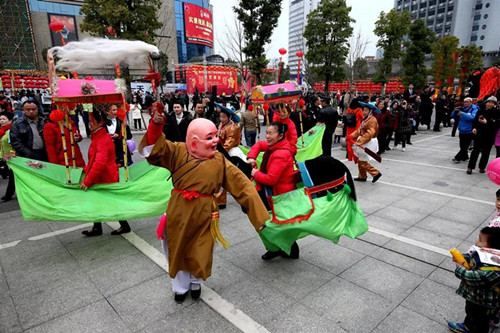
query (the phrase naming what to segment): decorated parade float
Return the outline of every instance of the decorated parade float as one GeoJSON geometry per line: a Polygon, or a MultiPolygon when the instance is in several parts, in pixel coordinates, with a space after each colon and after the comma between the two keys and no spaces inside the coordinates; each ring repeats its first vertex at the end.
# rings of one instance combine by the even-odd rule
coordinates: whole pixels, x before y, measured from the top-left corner
{"type": "Polygon", "coordinates": [[[172,187],[171,182],[166,181],[169,175],[168,170],[151,166],[145,161],[129,166],[127,159],[127,149],[134,150],[135,144],[130,140],[127,144],[125,132],[127,121],[128,106],[125,102],[126,85],[124,79],[106,80],[99,80],[89,77],[78,79],[77,71],[102,66],[115,66],[119,77],[118,63],[147,62],[151,65],[148,75],[155,81],[154,71],[149,58],[159,51],[155,46],[140,42],[113,40],[92,40],[92,42],[73,42],[61,47],[52,48],[48,52],[49,78],[53,104],[57,109],[51,112],[50,118],[59,125],[63,145],[65,165],[60,165],[19,157],[15,157],[8,162],[15,175],[16,191],[24,220],[38,220],[83,222],[98,221],[102,222],[158,216],[164,212],[172,187]],[[120,178],[118,183],[94,185],[90,191],[81,191],[79,184],[83,178],[83,168],[76,167],[75,154],[74,129],[70,120],[70,112],[76,108],[77,104],[91,104],[93,108],[107,110],[112,103],[119,107],[117,115],[122,121],[122,129],[124,160],[124,167],[119,168],[120,178]],[[66,79],[56,76],[55,68],[73,72],[73,79],[66,79]],[[69,132],[71,147],[66,147],[65,136],[69,132]],[[69,160],[68,153],[71,149],[73,158],[69,160]],[[60,59],[54,64],[54,56],[60,59]]]}

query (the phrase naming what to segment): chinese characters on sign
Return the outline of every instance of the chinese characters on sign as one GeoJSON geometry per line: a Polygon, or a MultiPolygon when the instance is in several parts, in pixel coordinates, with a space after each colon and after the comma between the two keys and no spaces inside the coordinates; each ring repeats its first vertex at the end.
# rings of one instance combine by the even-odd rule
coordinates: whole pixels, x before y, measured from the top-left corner
{"type": "MultiPolygon", "coordinates": [[[[237,75],[236,68],[220,66],[207,66],[207,71],[206,76],[207,82],[206,86],[210,89],[211,86],[216,85],[219,94],[222,93],[230,94],[234,92],[238,91],[237,75]]],[[[200,93],[205,90],[205,79],[204,66],[200,65],[192,65],[187,68],[187,89],[189,94],[195,93],[196,87],[200,93]]]]}
{"type": "Polygon", "coordinates": [[[212,14],[209,10],[202,7],[187,3],[183,3],[184,7],[185,36],[186,43],[193,43],[205,45],[213,48],[213,29],[212,14]]]}

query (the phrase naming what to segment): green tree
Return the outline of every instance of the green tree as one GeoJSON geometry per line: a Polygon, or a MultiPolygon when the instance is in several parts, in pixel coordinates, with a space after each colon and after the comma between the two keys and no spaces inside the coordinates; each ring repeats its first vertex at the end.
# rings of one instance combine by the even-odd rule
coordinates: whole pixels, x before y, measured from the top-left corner
{"type": "Polygon", "coordinates": [[[355,80],[358,79],[363,79],[367,78],[368,68],[368,63],[366,59],[359,57],[354,61],[353,68],[353,77],[355,80]]]}
{"type": "Polygon", "coordinates": [[[384,57],[379,61],[376,74],[373,80],[378,83],[387,83],[392,70],[392,61],[400,58],[402,54],[403,42],[404,41],[403,37],[408,34],[411,20],[411,14],[407,11],[398,12],[397,10],[393,9],[388,13],[381,12],[379,18],[375,23],[374,33],[379,37],[379,39],[376,45],[384,50],[384,57]]]}
{"type": "Polygon", "coordinates": [[[352,7],[347,7],[345,0],[323,0],[317,9],[309,13],[307,17],[308,21],[304,33],[304,37],[307,42],[308,51],[305,56],[313,72],[315,72],[325,80],[325,91],[327,91],[329,83],[333,80],[342,80],[345,76],[345,63],[349,48],[347,44],[349,38],[352,34],[353,30],[350,23],[356,21],[349,16],[352,7]]]}
{"type": "Polygon", "coordinates": [[[160,74],[162,78],[161,83],[161,89],[163,89],[163,85],[167,83],[166,79],[169,74],[169,65],[168,61],[169,59],[167,54],[163,52],[160,52],[160,56],[158,60],[158,71],[160,74]]]}
{"type": "Polygon", "coordinates": [[[435,33],[425,25],[425,21],[418,19],[411,24],[409,28],[408,39],[405,43],[406,51],[403,55],[402,59],[403,73],[403,84],[406,86],[412,82],[417,90],[422,89],[427,82],[427,70],[424,63],[426,54],[430,54],[432,50],[432,45],[435,40],[435,33]]]}
{"type": "Polygon", "coordinates": [[[432,73],[434,73],[434,80],[437,89],[447,85],[446,81],[450,78],[455,78],[457,75],[457,67],[456,60],[458,56],[458,51],[459,39],[454,36],[445,36],[437,41],[434,45],[433,50],[434,59],[432,66],[432,73]]]}
{"type": "Polygon", "coordinates": [[[463,93],[467,79],[477,68],[482,69],[483,65],[482,63],[483,51],[476,45],[469,45],[461,47],[458,51],[459,53],[459,82],[458,93],[463,93]]]}
{"type": "Polygon", "coordinates": [[[281,69],[279,78],[279,82],[277,83],[283,83],[288,80],[290,80],[290,69],[288,65],[287,65],[283,62],[280,63],[281,69]]]}
{"type": "Polygon", "coordinates": [[[161,0],[85,0],[80,10],[80,14],[84,15],[84,19],[81,25],[82,31],[88,32],[93,36],[103,37],[109,35],[108,27],[112,28],[118,39],[141,40],[150,43],[154,43],[156,35],[155,31],[162,27],[162,23],[158,21],[157,13],[161,5],[161,0]]]}
{"type": "Polygon", "coordinates": [[[256,75],[258,82],[261,83],[261,76],[268,63],[265,54],[264,46],[269,43],[274,29],[277,25],[279,17],[281,13],[281,4],[282,0],[269,1],[265,0],[240,0],[238,6],[233,7],[233,10],[237,15],[238,20],[242,23],[244,29],[245,45],[242,49],[243,53],[247,56],[246,63],[250,70],[252,75],[256,75]]]}

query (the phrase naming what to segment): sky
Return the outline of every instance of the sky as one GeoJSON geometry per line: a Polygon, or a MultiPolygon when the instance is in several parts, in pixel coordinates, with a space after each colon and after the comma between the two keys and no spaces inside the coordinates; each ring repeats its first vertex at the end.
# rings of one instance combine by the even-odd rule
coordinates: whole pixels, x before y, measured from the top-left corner
{"type": "MultiPolygon", "coordinates": [[[[381,11],[388,12],[393,8],[394,0],[347,0],[347,5],[352,7],[350,16],[357,21],[352,25],[354,29],[354,34],[361,30],[361,35],[369,41],[364,56],[370,55],[375,56],[376,50],[376,43],[378,39],[373,33],[375,22],[378,18],[381,11]]],[[[215,54],[225,54],[221,51],[221,47],[217,40],[225,37],[225,32],[228,30],[226,26],[231,27],[236,17],[231,7],[238,5],[239,0],[210,0],[213,7],[214,31],[215,46],[214,47],[215,54]]],[[[282,13],[278,21],[278,26],[274,31],[270,43],[266,48],[267,59],[279,58],[279,54],[278,50],[283,47],[288,48],[288,28],[289,0],[282,0],[282,13]]],[[[288,59],[286,55],[283,61],[287,62],[288,59]]]]}

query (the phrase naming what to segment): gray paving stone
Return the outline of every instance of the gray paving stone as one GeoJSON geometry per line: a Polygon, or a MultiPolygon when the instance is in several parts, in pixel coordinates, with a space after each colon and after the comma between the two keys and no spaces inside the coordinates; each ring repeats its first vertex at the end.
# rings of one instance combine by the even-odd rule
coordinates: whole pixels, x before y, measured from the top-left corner
{"type": "Polygon", "coordinates": [[[417,223],[426,217],[429,213],[423,213],[415,212],[407,209],[411,208],[405,207],[406,208],[390,206],[383,209],[373,214],[374,215],[382,218],[386,218],[390,220],[401,224],[405,226],[411,226],[417,223]]]}
{"type": "Polygon", "coordinates": [[[26,329],[33,327],[50,320],[80,308],[98,300],[102,299],[102,296],[96,288],[92,285],[87,277],[81,276],[77,276],[55,286],[51,285],[44,289],[40,289],[35,292],[21,292],[13,291],[12,296],[22,327],[26,329]]]}
{"type": "Polygon", "coordinates": [[[431,214],[434,216],[449,220],[455,221],[459,223],[464,223],[476,227],[486,218],[490,215],[490,210],[485,211],[480,209],[474,209],[474,211],[464,210],[455,207],[447,206],[443,206],[431,214]]]}
{"type": "Polygon", "coordinates": [[[219,254],[215,254],[213,263],[212,268],[212,276],[205,281],[206,285],[218,293],[220,293],[227,288],[233,284],[242,281],[250,280],[256,278],[254,276],[236,266],[226,259],[221,257],[219,254]]]}
{"type": "Polygon", "coordinates": [[[397,305],[396,303],[369,291],[352,283],[340,278],[336,278],[331,281],[301,301],[301,303],[311,309],[324,318],[334,322],[348,332],[371,332],[397,305]]]}
{"type": "Polygon", "coordinates": [[[426,230],[416,227],[412,227],[400,235],[436,246],[443,249],[449,249],[455,247],[460,243],[459,239],[441,234],[438,234],[434,232],[430,232],[426,230]]]}
{"type": "Polygon", "coordinates": [[[241,332],[240,330],[227,321],[203,302],[199,301],[200,302],[195,302],[191,305],[170,315],[165,318],[152,323],[141,331],[145,333],[161,333],[170,332],[181,333],[204,332],[213,332],[234,333],[241,332]]]}
{"type": "Polygon", "coordinates": [[[158,266],[148,258],[142,254],[133,255],[119,260],[115,260],[109,263],[87,272],[92,281],[105,297],[122,291],[131,287],[165,274],[165,271],[158,266]]]}
{"type": "Polygon", "coordinates": [[[433,332],[434,333],[444,333],[449,332],[448,328],[441,322],[437,322],[408,309],[402,306],[398,306],[387,318],[385,318],[373,332],[374,333],[400,332],[411,333],[433,332]]]}
{"type": "Polygon", "coordinates": [[[324,332],[347,333],[348,331],[343,328],[333,320],[319,315],[310,309],[301,304],[294,304],[292,308],[283,309],[283,311],[263,325],[271,332],[276,333],[315,332],[319,333],[324,332]]]}
{"type": "Polygon", "coordinates": [[[439,323],[446,323],[449,321],[457,321],[462,322],[465,317],[465,300],[461,297],[455,294],[455,289],[429,280],[426,280],[418,286],[413,293],[402,302],[402,305],[409,309],[433,320],[439,323]]]}
{"type": "Polygon", "coordinates": [[[258,323],[264,323],[276,317],[284,309],[293,307],[296,301],[282,292],[271,286],[267,283],[253,278],[252,280],[239,282],[230,286],[220,293],[222,297],[230,302],[258,323]]]}
{"type": "Polygon", "coordinates": [[[20,242],[14,247],[6,248],[0,251],[0,261],[6,266],[13,264],[28,263],[43,257],[58,255],[63,256],[68,254],[68,252],[62,244],[56,238],[52,237],[43,240],[35,241],[24,240],[20,242]]]}
{"type": "Polygon", "coordinates": [[[368,216],[367,217],[367,222],[370,227],[374,227],[374,228],[386,231],[396,234],[400,234],[406,230],[411,226],[404,224],[388,219],[388,218],[375,215],[370,215],[368,216]]]}
{"type": "Polygon", "coordinates": [[[382,246],[391,240],[391,238],[375,233],[369,231],[364,234],[357,237],[360,240],[379,246],[382,246]]]}
{"type": "Polygon", "coordinates": [[[380,210],[385,208],[387,204],[384,202],[379,201],[375,200],[370,200],[369,198],[363,197],[358,197],[358,203],[366,217],[366,215],[368,215],[372,214],[380,210]]]}
{"type": "Polygon", "coordinates": [[[373,252],[370,256],[376,259],[410,272],[411,272],[423,277],[427,277],[437,268],[434,266],[429,264],[396,252],[383,248],[379,248],[373,252]]]}
{"type": "Polygon", "coordinates": [[[51,232],[44,222],[29,221],[25,221],[19,216],[15,217],[12,217],[7,220],[3,220],[1,225],[2,231],[0,234],[0,244],[9,243],[14,241],[26,239],[30,237],[46,233],[51,232]]]}
{"type": "Polygon", "coordinates": [[[363,254],[353,251],[341,246],[333,244],[332,242],[321,239],[301,251],[301,259],[314,265],[320,268],[328,271],[335,275],[338,275],[366,256],[363,254]]]}
{"type": "Polygon", "coordinates": [[[432,214],[432,213],[447,203],[439,201],[433,202],[425,201],[416,199],[410,196],[410,197],[405,198],[394,203],[393,207],[396,207],[411,211],[407,213],[415,212],[419,213],[425,216],[432,214]]]}
{"type": "Polygon", "coordinates": [[[460,281],[455,275],[454,272],[447,269],[444,269],[441,267],[435,270],[429,277],[430,280],[443,284],[449,287],[454,289],[458,288],[460,281]]]}
{"type": "Polygon", "coordinates": [[[489,214],[493,214],[496,210],[494,204],[494,199],[495,201],[494,195],[495,191],[492,191],[489,198],[486,201],[492,204],[480,203],[463,199],[454,199],[449,202],[447,206],[464,210],[472,212],[478,211],[483,212],[489,212],[489,214]]]}
{"type": "Polygon", "coordinates": [[[430,231],[437,234],[441,234],[450,236],[454,238],[461,239],[467,237],[475,228],[473,226],[448,219],[439,218],[434,216],[429,216],[424,219],[415,225],[416,227],[430,231]]]}
{"type": "Polygon", "coordinates": [[[87,333],[99,332],[112,333],[131,332],[106,300],[103,300],[93,303],[62,316],[53,319],[26,331],[26,333],[44,333],[48,332],[53,333],[65,333],[70,332],[87,333]]]}
{"type": "Polygon", "coordinates": [[[370,243],[357,239],[352,239],[348,237],[341,237],[339,241],[338,245],[360,253],[368,255],[374,251],[379,248],[378,247],[370,243]]]}
{"type": "Polygon", "coordinates": [[[0,294],[0,332],[4,332],[13,333],[22,332],[22,326],[20,322],[14,305],[12,299],[10,295],[11,294],[7,292],[7,288],[0,284],[0,290],[2,291],[0,294]]]}
{"type": "Polygon", "coordinates": [[[400,302],[414,290],[424,279],[420,276],[372,258],[368,257],[355,264],[340,275],[340,277],[384,297],[396,302],[400,302]]]}
{"type": "Polygon", "coordinates": [[[385,245],[386,248],[399,253],[406,255],[410,257],[415,258],[433,265],[439,265],[444,259],[449,257],[445,256],[432,251],[427,250],[395,240],[392,240],[385,245]]]}
{"type": "Polygon", "coordinates": [[[50,288],[57,288],[58,284],[63,284],[68,282],[83,274],[83,272],[70,255],[67,253],[53,255],[45,257],[40,257],[29,262],[21,261],[16,264],[11,264],[6,271],[5,275],[11,290],[20,293],[31,293],[50,288]]]}

